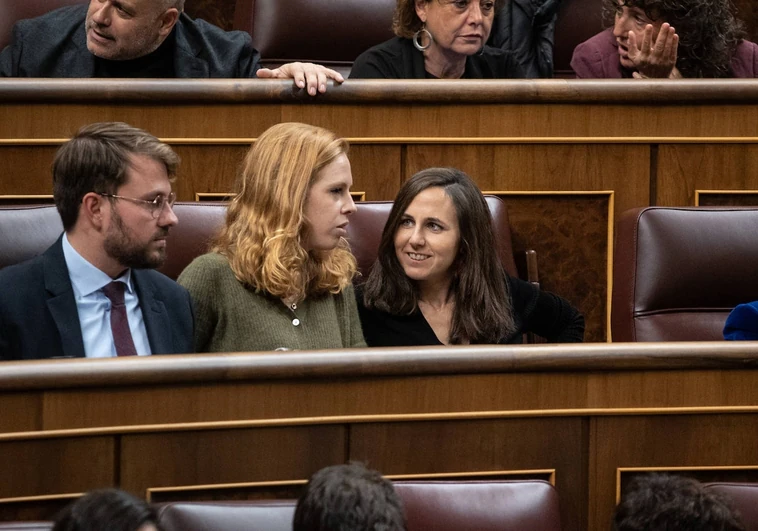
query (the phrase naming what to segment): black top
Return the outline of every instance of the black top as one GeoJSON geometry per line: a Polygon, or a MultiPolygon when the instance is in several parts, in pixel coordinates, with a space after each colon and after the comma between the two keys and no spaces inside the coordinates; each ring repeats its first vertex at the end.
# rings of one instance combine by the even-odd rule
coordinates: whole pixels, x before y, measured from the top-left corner
{"type": "MultiPolygon", "coordinates": [[[[517,278],[507,277],[509,290],[511,297],[516,331],[511,336],[502,338],[498,344],[521,343],[523,334],[529,332],[537,334],[551,343],[569,343],[582,342],[584,335],[584,317],[564,299],[554,294],[543,291],[531,284],[517,278]]],[[[359,313],[365,339],[368,346],[373,347],[436,345],[442,345],[419,309],[408,315],[394,315],[374,309],[367,308],[363,301],[363,290],[357,286],[356,293],[359,313]]]]}
{"type": "MultiPolygon", "coordinates": [[[[425,70],[423,53],[415,48],[411,39],[396,37],[367,50],[360,55],[353,64],[349,78],[354,79],[423,79],[431,77],[425,70]]],[[[482,79],[525,78],[523,69],[510,52],[485,46],[481,54],[477,54],[467,57],[465,70],[462,78],[467,79],[482,79]]]]}
{"type": "Polygon", "coordinates": [[[176,36],[174,28],[171,33],[157,49],[148,55],[128,60],[111,60],[95,57],[95,77],[102,78],[175,78],[174,61],[174,53],[176,36]]]}

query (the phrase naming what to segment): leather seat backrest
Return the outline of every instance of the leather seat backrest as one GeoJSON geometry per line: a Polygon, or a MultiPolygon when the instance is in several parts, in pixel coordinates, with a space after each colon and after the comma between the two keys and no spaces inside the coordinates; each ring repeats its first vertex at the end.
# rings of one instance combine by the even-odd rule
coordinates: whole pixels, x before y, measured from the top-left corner
{"type": "Polygon", "coordinates": [[[618,219],[614,260],[612,310],[612,337],[614,341],[665,341],[720,340],[727,315],[737,304],[758,299],[758,276],[754,270],[758,259],[758,208],[700,208],[648,207],[624,212],[618,219]]]}
{"type": "Polygon", "coordinates": [[[602,0],[562,0],[558,10],[558,14],[556,19],[553,51],[554,69],[554,77],[561,78],[573,78],[575,75],[570,65],[571,58],[575,47],[605,29],[602,17],[602,0]]]}
{"type": "Polygon", "coordinates": [[[474,529],[481,531],[561,531],[561,522],[557,491],[549,483],[539,480],[505,481],[395,481],[395,487],[403,501],[409,531],[433,530],[438,531],[458,531],[462,529],[474,529]]]}
{"type": "MultiPolygon", "coordinates": [[[[350,222],[347,229],[352,251],[356,257],[359,269],[364,279],[368,274],[376,259],[381,236],[393,204],[393,201],[367,201],[356,203],[357,210],[350,218],[350,222]]],[[[518,276],[513,256],[511,233],[506,203],[494,196],[485,196],[488,205],[493,219],[493,230],[501,260],[507,272],[513,276],[518,276]]]]}
{"type": "Polygon", "coordinates": [[[17,21],[36,17],[58,8],[70,5],[88,3],[89,0],[0,0],[0,51],[11,41],[12,30],[13,26],[17,21]]]}
{"type": "Polygon", "coordinates": [[[252,36],[254,46],[260,52],[263,65],[275,67],[287,62],[306,61],[327,65],[346,73],[354,60],[365,50],[392,37],[392,16],[395,6],[395,0],[278,0],[236,0],[234,29],[246,31],[252,36]]]}
{"type": "Polygon", "coordinates": [[[48,247],[54,243],[61,234],[63,230],[62,222],[55,206],[22,206],[17,207],[6,207],[0,208],[0,269],[32,258],[43,253],[48,247]]]}
{"type": "Polygon", "coordinates": [[[272,501],[210,502],[174,502],[161,505],[158,509],[159,523],[163,531],[206,531],[210,530],[225,531],[291,531],[296,500],[273,500],[272,501]]]}
{"type": "Polygon", "coordinates": [[[219,202],[176,202],[173,208],[179,223],[170,230],[166,244],[167,254],[166,263],[158,270],[175,280],[183,270],[196,257],[208,252],[213,239],[224,225],[228,204],[219,202]]]}
{"type": "Polygon", "coordinates": [[[705,489],[715,492],[724,498],[730,504],[731,508],[738,512],[746,531],[758,531],[758,484],[751,483],[714,482],[705,484],[705,489]]]}

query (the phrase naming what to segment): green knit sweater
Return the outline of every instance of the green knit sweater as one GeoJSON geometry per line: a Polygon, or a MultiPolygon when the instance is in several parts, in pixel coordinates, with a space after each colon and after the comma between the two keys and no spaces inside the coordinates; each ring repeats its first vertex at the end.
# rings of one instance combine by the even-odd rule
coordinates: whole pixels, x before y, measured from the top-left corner
{"type": "Polygon", "coordinates": [[[218,253],[208,253],[197,258],[182,272],[177,281],[191,293],[195,314],[195,345],[197,353],[210,352],[269,351],[280,348],[308,350],[366,346],[363,336],[352,286],[335,295],[328,295],[305,299],[293,310],[284,305],[280,299],[264,293],[257,293],[247,288],[236,279],[226,258],[218,253]]]}

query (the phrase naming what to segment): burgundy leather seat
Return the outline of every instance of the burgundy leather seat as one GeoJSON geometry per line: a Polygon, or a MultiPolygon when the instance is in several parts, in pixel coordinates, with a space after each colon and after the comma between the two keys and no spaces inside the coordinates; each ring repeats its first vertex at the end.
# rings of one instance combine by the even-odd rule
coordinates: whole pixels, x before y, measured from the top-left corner
{"type": "Polygon", "coordinates": [[[754,270],[758,259],[758,208],[701,208],[647,207],[623,212],[617,224],[613,279],[612,314],[612,337],[614,341],[668,341],[721,340],[723,326],[728,314],[737,304],[758,299],[758,276],[754,270]]]}
{"type": "MultiPolygon", "coordinates": [[[[358,262],[359,269],[365,279],[376,258],[382,232],[392,207],[393,201],[365,201],[356,203],[357,212],[351,216],[347,231],[352,250],[358,262]]],[[[513,255],[511,233],[506,203],[494,196],[485,196],[493,221],[493,228],[501,260],[507,272],[513,276],[518,276],[513,255]]]]}
{"type": "Polygon", "coordinates": [[[602,0],[562,0],[558,10],[555,27],[554,44],[554,78],[572,78],[576,75],[570,65],[571,58],[575,47],[605,29],[602,18],[602,0]]]}
{"type": "Polygon", "coordinates": [[[227,207],[227,203],[205,202],[176,202],[173,209],[180,222],[170,230],[166,244],[167,254],[166,263],[158,270],[175,280],[186,266],[196,257],[207,252],[215,236],[224,225],[227,207]]]}
{"type": "Polygon", "coordinates": [[[274,67],[293,61],[305,61],[319,63],[336,69],[344,75],[348,73],[353,62],[363,51],[392,37],[392,16],[396,1],[391,0],[289,0],[236,0],[234,29],[246,31],[252,36],[254,46],[261,54],[263,65],[274,67]]]}
{"type": "Polygon", "coordinates": [[[746,531],[758,531],[758,484],[751,483],[713,482],[705,484],[705,488],[716,492],[721,495],[729,501],[732,508],[738,511],[746,531]]]}
{"type": "Polygon", "coordinates": [[[395,486],[403,501],[406,513],[408,531],[421,531],[425,530],[446,531],[474,530],[485,531],[560,531],[561,523],[557,491],[549,483],[539,480],[519,480],[515,481],[403,481],[395,482],[395,486]]]}
{"type": "MultiPolygon", "coordinates": [[[[560,531],[561,527],[557,492],[549,483],[537,480],[513,481],[395,481],[395,486],[403,502],[407,514],[408,531],[458,531],[468,529],[483,531],[560,531]]],[[[159,521],[164,531],[205,531],[211,529],[218,531],[291,531],[295,505],[295,500],[277,501],[215,502],[176,502],[163,505],[159,510],[159,521]]]]}
{"type": "Polygon", "coordinates": [[[158,510],[159,522],[163,531],[205,531],[209,530],[228,531],[291,531],[296,500],[271,500],[259,501],[223,502],[176,502],[164,504],[158,510]]]}
{"type": "Polygon", "coordinates": [[[36,17],[63,6],[88,3],[90,0],[0,0],[0,51],[11,41],[12,30],[13,26],[17,21],[36,17]]]}

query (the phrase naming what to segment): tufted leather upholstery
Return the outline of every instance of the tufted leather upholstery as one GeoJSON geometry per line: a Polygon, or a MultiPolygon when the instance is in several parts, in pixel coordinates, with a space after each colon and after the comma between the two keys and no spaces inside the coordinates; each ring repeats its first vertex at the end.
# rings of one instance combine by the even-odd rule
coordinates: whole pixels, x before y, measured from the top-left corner
{"type": "Polygon", "coordinates": [[[758,277],[755,273],[755,265],[758,261],[758,246],[755,241],[758,230],[758,208],[696,208],[648,207],[624,212],[618,220],[614,261],[612,311],[612,336],[614,341],[665,341],[720,340],[724,323],[730,310],[739,303],[758,300],[758,277]]]}
{"type": "Polygon", "coordinates": [[[515,481],[395,481],[395,486],[403,501],[406,513],[408,531],[434,530],[439,531],[456,531],[464,529],[474,529],[481,531],[560,531],[561,525],[557,491],[548,482],[537,480],[515,481]]]}
{"type": "Polygon", "coordinates": [[[365,50],[392,37],[391,29],[395,0],[292,0],[236,0],[234,29],[246,31],[251,34],[255,48],[261,53],[262,65],[275,67],[290,61],[308,61],[330,66],[346,74],[356,57],[365,50]]]}
{"type": "Polygon", "coordinates": [[[742,483],[714,482],[704,484],[705,488],[711,491],[714,491],[724,497],[730,504],[732,508],[738,511],[746,531],[758,531],[758,483],[742,483]]]}
{"type": "Polygon", "coordinates": [[[34,18],[60,7],[76,4],[88,3],[90,0],[0,0],[0,51],[10,42],[11,38],[13,25],[18,21],[24,19],[34,18]]]}
{"type": "MultiPolygon", "coordinates": [[[[475,529],[479,531],[561,531],[557,491],[548,483],[537,480],[517,481],[400,481],[394,483],[405,507],[409,531],[457,531],[463,529],[475,529]]],[[[165,504],[159,510],[159,520],[164,531],[198,531],[212,529],[220,531],[236,531],[251,530],[280,531],[291,530],[295,500],[276,501],[222,502],[178,502],[165,504]]]]}

